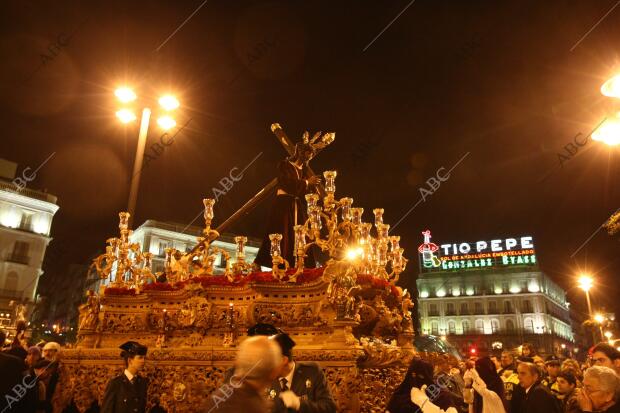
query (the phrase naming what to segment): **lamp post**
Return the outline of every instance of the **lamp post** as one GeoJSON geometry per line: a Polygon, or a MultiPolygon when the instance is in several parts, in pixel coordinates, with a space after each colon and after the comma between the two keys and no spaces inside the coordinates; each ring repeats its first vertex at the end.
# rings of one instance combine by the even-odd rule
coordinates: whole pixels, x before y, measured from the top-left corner
{"type": "MultiPolygon", "coordinates": [[[[140,180],[151,114],[151,109],[145,106],[142,110],[139,133],[133,170],[131,178],[129,198],[128,202],[129,224],[131,226],[135,211],[140,180]]],[[[135,101],[137,97],[133,90],[127,87],[122,87],[115,90],[115,96],[125,106],[116,112],[117,117],[122,123],[127,124],[137,119],[134,112],[131,108],[127,107],[130,103],[135,101]]],[[[173,95],[163,95],[158,102],[161,107],[166,113],[177,109],[180,105],[178,100],[173,95]]],[[[175,120],[167,114],[158,118],[157,122],[160,127],[165,130],[173,128],[176,124],[175,120]]]]}
{"type": "MultiPolygon", "coordinates": [[[[591,276],[585,274],[581,276],[578,281],[580,287],[585,293],[587,304],[588,310],[588,314],[590,321],[596,321],[593,314],[589,292],[593,285],[593,280],[591,276]]],[[[592,329],[592,336],[593,344],[597,342],[595,334],[594,329],[592,329]]]]}

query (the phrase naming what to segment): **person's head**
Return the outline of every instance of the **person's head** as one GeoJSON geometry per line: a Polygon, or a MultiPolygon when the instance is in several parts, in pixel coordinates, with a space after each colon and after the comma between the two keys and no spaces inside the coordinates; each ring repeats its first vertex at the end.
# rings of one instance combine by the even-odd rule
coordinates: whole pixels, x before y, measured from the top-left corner
{"type": "Polygon", "coordinates": [[[36,376],[41,380],[43,380],[47,378],[50,374],[52,370],[52,369],[48,367],[53,363],[49,360],[45,359],[40,359],[40,360],[36,362],[33,366],[34,371],[36,376]]]}
{"type": "Polygon", "coordinates": [[[278,370],[278,377],[284,377],[289,373],[293,366],[293,357],[292,350],[296,343],[291,339],[289,335],[283,332],[278,332],[280,333],[274,335],[269,338],[274,340],[280,348],[282,356],[281,364],[278,370]]]}
{"type": "Polygon", "coordinates": [[[557,376],[556,382],[558,387],[559,394],[566,395],[570,393],[575,389],[577,382],[575,375],[569,370],[562,370],[557,376]]]}
{"type": "Polygon", "coordinates": [[[526,389],[532,386],[538,381],[540,377],[540,373],[537,366],[533,363],[525,362],[520,362],[517,368],[519,382],[520,386],[526,389]]]}
{"type": "Polygon", "coordinates": [[[310,161],[314,157],[315,151],[311,145],[304,143],[300,142],[295,145],[295,151],[293,156],[294,160],[298,161],[301,163],[305,163],[310,161]]]}
{"type": "Polygon", "coordinates": [[[533,356],[535,357],[532,357],[534,364],[538,367],[539,371],[544,372],[545,370],[545,363],[542,357],[538,356],[533,356]]]}
{"type": "Polygon", "coordinates": [[[598,343],[592,350],[592,361],[594,366],[602,366],[610,368],[616,371],[620,371],[620,353],[617,349],[610,345],[606,343],[598,343]]]}
{"type": "Polygon", "coordinates": [[[532,344],[528,343],[523,343],[522,346],[521,355],[524,357],[532,357],[536,354],[534,348],[532,344]]]}
{"type": "Polygon", "coordinates": [[[500,370],[502,367],[500,360],[497,355],[491,355],[490,358],[494,365],[496,370],[500,370]]]}
{"type": "Polygon", "coordinates": [[[545,364],[546,370],[549,377],[554,379],[557,377],[561,370],[561,364],[559,359],[555,356],[550,356],[546,358],[545,364]]]}
{"type": "Polygon", "coordinates": [[[501,366],[504,368],[512,366],[514,363],[514,358],[513,354],[509,351],[503,351],[501,355],[501,366]]]}
{"type": "Polygon", "coordinates": [[[240,343],[235,364],[235,377],[244,377],[244,381],[256,388],[259,389],[267,385],[273,380],[278,377],[279,370],[282,364],[282,353],[280,348],[276,341],[265,336],[252,336],[240,343]]]}
{"type": "Polygon", "coordinates": [[[44,345],[44,346],[42,350],[42,354],[44,359],[48,360],[51,362],[55,361],[57,359],[59,351],[60,351],[60,346],[58,343],[54,342],[49,342],[44,345]]]}
{"type": "Polygon", "coordinates": [[[121,355],[125,362],[126,369],[135,375],[143,369],[145,364],[145,360],[148,348],[140,343],[133,341],[129,341],[118,347],[122,350],[121,355]]]}
{"type": "Polygon", "coordinates": [[[429,386],[433,383],[434,372],[433,371],[433,366],[428,362],[416,356],[412,361],[407,372],[407,374],[403,382],[403,386],[406,382],[410,391],[411,387],[414,387],[420,388],[424,385],[429,386]]]}
{"type": "Polygon", "coordinates": [[[576,379],[581,380],[582,378],[582,370],[580,365],[579,362],[573,359],[567,359],[562,362],[561,368],[561,372],[567,370],[571,372],[576,378],[576,379]]]}
{"type": "Polygon", "coordinates": [[[37,361],[38,362],[41,358],[41,350],[36,346],[32,346],[28,348],[26,359],[25,358],[26,363],[29,367],[33,367],[37,361]]]}
{"type": "Polygon", "coordinates": [[[593,366],[586,370],[584,374],[583,389],[592,402],[594,410],[598,411],[607,408],[612,401],[619,388],[619,380],[617,375],[612,368],[601,366],[593,366]]]}

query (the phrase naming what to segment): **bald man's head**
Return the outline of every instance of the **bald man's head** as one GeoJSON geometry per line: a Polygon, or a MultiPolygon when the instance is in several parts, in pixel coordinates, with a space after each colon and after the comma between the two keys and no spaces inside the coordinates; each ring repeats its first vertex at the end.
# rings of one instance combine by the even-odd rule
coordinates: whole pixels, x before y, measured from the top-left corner
{"type": "Polygon", "coordinates": [[[277,376],[278,370],[282,362],[282,353],[280,348],[276,342],[265,336],[255,336],[248,338],[240,344],[235,365],[235,375],[237,379],[269,383],[277,376]]]}

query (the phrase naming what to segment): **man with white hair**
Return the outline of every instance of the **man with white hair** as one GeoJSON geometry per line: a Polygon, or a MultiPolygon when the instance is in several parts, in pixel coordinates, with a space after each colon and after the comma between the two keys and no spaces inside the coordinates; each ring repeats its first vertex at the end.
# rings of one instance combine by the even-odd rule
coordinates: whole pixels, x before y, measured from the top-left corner
{"type": "Polygon", "coordinates": [[[211,394],[209,402],[203,411],[208,413],[212,412],[219,413],[269,413],[270,407],[264,391],[277,376],[282,362],[282,352],[276,341],[264,336],[254,336],[246,339],[240,344],[237,354],[234,373],[231,379],[211,394]]]}
{"type": "Polygon", "coordinates": [[[49,342],[44,345],[42,352],[43,358],[51,363],[46,368],[46,373],[45,378],[40,380],[45,385],[46,391],[45,397],[47,405],[51,406],[53,397],[59,380],[59,355],[61,348],[57,342],[49,342]]]}
{"type": "Polygon", "coordinates": [[[52,362],[56,361],[58,354],[60,350],[60,346],[58,343],[54,342],[49,342],[44,345],[42,352],[43,358],[52,362]]]}
{"type": "Polygon", "coordinates": [[[593,366],[586,370],[584,375],[583,386],[577,397],[578,402],[582,412],[595,412],[620,413],[620,405],[617,399],[617,394],[620,389],[620,380],[614,370],[608,367],[600,366],[593,366]]]}

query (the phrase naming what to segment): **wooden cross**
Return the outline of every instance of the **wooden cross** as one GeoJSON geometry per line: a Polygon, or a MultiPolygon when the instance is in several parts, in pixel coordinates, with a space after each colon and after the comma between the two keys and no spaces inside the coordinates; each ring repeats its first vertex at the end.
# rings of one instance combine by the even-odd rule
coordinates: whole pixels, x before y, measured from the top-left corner
{"type": "MultiPolygon", "coordinates": [[[[266,198],[269,194],[277,185],[277,177],[273,179],[254,196],[249,200],[238,210],[220,225],[216,229],[220,234],[241,217],[248,214],[250,211],[266,198]]],[[[286,134],[278,123],[271,124],[271,129],[290,157],[294,154],[295,149],[295,145],[286,134]]],[[[316,147],[315,156],[325,147],[332,141],[316,147]]],[[[318,187],[321,197],[325,196],[323,185],[318,187]]],[[[314,172],[310,168],[310,172],[314,175],[314,172]]],[[[314,136],[317,137],[320,133],[320,132],[314,136]]]]}

